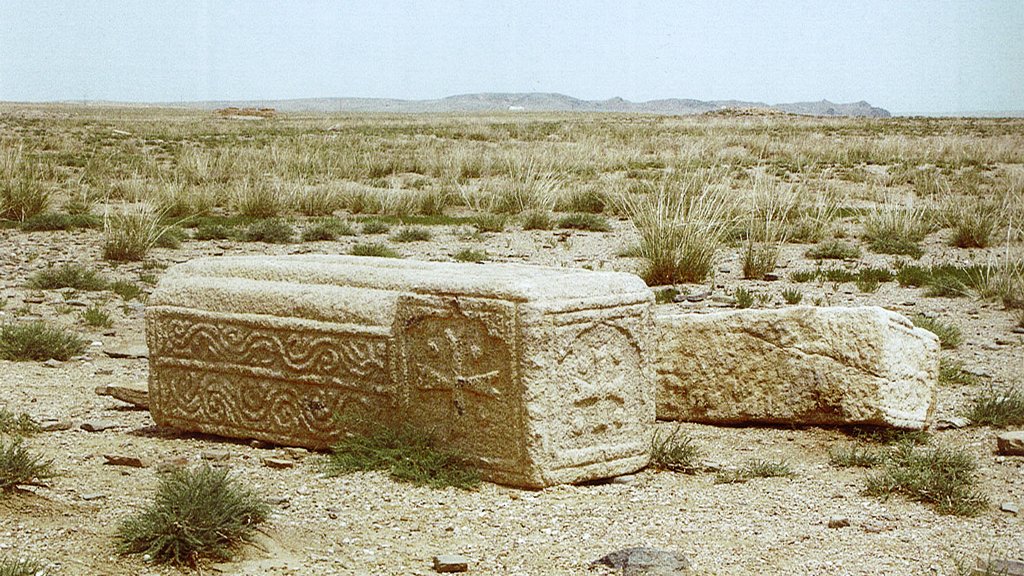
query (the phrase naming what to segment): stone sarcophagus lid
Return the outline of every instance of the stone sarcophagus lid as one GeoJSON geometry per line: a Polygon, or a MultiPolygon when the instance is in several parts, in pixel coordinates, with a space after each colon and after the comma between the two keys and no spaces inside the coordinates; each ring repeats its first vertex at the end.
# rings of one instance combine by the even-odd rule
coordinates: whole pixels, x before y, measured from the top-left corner
{"type": "Polygon", "coordinates": [[[654,392],[652,294],[640,278],[627,274],[503,264],[457,264],[341,256],[261,256],[198,259],[169,269],[148,301],[146,319],[150,364],[150,408],[156,423],[186,430],[316,448],[328,447],[342,433],[337,416],[346,414],[416,427],[470,458],[489,481],[525,487],[537,487],[609,477],[634,471],[646,465],[655,416],[654,392]]]}

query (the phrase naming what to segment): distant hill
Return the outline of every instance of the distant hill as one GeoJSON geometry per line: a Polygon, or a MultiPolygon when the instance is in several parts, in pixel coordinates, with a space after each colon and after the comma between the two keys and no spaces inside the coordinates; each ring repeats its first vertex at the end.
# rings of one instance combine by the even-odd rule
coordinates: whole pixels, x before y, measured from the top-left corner
{"type": "Polygon", "coordinates": [[[429,100],[409,100],[374,98],[322,98],[275,100],[243,100],[170,103],[165,105],[214,109],[230,107],[247,108],[272,108],[282,112],[383,112],[406,113],[489,112],[516,110],[539,111],[643,113],[674,115],[700,114],[725,109],[765,109],[802,115],[887,117],[891,114],[885,109],[872,106],[865,101],[843,104],[827,101],[771,104],[733,100],[707,101],[676,98],[634,102],[617,97],[605,100],[584,100],[557,93],[478,93],[458,95],[429,100]]]}

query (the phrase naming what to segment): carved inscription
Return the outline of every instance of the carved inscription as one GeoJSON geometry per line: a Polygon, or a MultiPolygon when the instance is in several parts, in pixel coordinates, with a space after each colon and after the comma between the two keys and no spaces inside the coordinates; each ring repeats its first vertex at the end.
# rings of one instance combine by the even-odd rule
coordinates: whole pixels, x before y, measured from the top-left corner
{"type": "Polygon", "coordinates": [[[522,440],[522,400],[518,393],[513,348],[515,342],[514,307],[501,303],[448,299],[412,300],[401,314],[399,346],[410,421],[492,466],[513,465],[508,456],[518,453],[522,440]]]}

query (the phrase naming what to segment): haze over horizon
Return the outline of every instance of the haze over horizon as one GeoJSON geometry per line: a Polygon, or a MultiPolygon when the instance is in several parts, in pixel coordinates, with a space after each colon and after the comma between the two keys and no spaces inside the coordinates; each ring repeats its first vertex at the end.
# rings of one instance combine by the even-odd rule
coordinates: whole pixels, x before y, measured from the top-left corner
{"type": "Polygon", "coordinates": [[[1024,2],[1006,0],[929,2],[866,0],[856,3],[793,1],[766,6],[752,0],[711,3],[576,1],[551,5],[541,0],[433,3],[425,1],[280,3],[200,0],[108,3],[96,0],[72,2],[9,0],[0,5],[0,101],[102,100],[132,102],[160,102],[357,97],[427,99],[477,92],[553,92],[591,100],[619,97],[634,101],[668,98],[762,101],[770,104],[801,101],[868,102],[896,113],[955,113],[1024,110],[1024,2]]]}

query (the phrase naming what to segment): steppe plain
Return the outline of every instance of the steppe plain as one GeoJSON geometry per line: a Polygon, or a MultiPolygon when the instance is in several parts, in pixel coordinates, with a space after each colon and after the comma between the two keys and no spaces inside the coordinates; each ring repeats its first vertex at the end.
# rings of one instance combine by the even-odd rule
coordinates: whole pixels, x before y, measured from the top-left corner
{"type": "MultiPolygon", "coordinates": [[[[979,486],[991,503],[977,516],[942,515],[921,502],[862,495],[869,470],[834,466],[829,454],[856,445],[872,446],[861,431],[812,427],[677,425],[700,449],[709,469],[734,467],[753,457],[787,461],[795,475],[719,484],[713,471],[687,474],[647,469],[626,480],[526,491],[486,483],[474,491],[409,486],[376,471],[327,478],[320,455],[157,428],[147,413],[93,391],[103,385],[145,386],[144,315],[145,297],[167,267],[199,256],[347,252],[388,247],[402,257],[427,260],[467,259],[634,272],[671,284],[680,296],[663,291],[658,311],[700,311],[746,305],[781,308],[800,295],[803,305],[874,305],[956,326],[961,342],[942,351],[948,375],[938,389],[935,423],[966,414],[975,398],[1024,384],[1024,317],[1020,295],[1024,253],[1024,119],[824,118],[738,111],[687,117],[598,114],[224,116],[196,110],[0,105],[0,177],[25,198],[44,197],[42,212],[89,214],[53,227],[21,223],[35,208],[7,211],[0,234],[0,322],[42,320],[80,334],[90,345],[85,353],[63,362],[0,361],[0,408],[41,421],[68,420],[70,429],[30,434],[25,445],[52,462],[58,474],[44,483],[0,495],[0,557],[33,559],[47,566],[46,574],[176,574],[180,570],[117,554],[113,537],[119,522],[144,505],[158,481],[160,463],[211,458],[270,500],[274,508],[255,545],[245,547],[235,562],[203,566],[205,574],[430,574],[434,554],[463,554],[476,574],[601,574],[588,563],[616,549],[645,545],[682,551],[700,574],[959,574],[976,558],[1024,556],[1024,516],[999,509],[1004,502],[1024,506],[1024,458],[995,455],[996,428],[976,425],[930,431],[928,444],[963,449],[976,460],[979,486]],[[650,198],[699,198],[673,215],[715,218],[688,238],[703,237],[715,254],[705,278],[656,276],[638,246],[652,229],[650,198]],[[41,270],[73,263],[142,290],[131,299],[107,290],[41,290],[28,286],[41,270]],[[149,218],[146,252],[139,260],[115,260],[108,241],[123,212],[149,218]],[[915,286],[905,268],[947,265],[973,270],[951,284],[915,286]],[[896,221],[908,232],[887,247],[866,228],[896,221]],[[807,252],[834,240],[846,251],[837,259],[813,259],[807,252]],[[141,457],[150,464],[142,468],[106,465],[104,454],[141,457]],[[745,256],[778,249],[773,267],[744,267],[745,256]],[[988,231],[984,242],[963,241],[965,228],[988,231]],[[110,324],[92,327],[82,316],[89,309],[110,324]],[[99,420],[115,426],[89,433],[80,424],[99,420]],[[288,469],[265,466],[267,456],[295,462],[288,469]],[[857,274],[867,268],[889,271],[873,278],[857,274]],[[828,520],[842,517],[850,525],[831,529],[828,520]],[[292,242],[276,242],[290,226],[292,242]]],[[[661,421],[658,429],[666,435],[678,424],[661,421]]]]}

